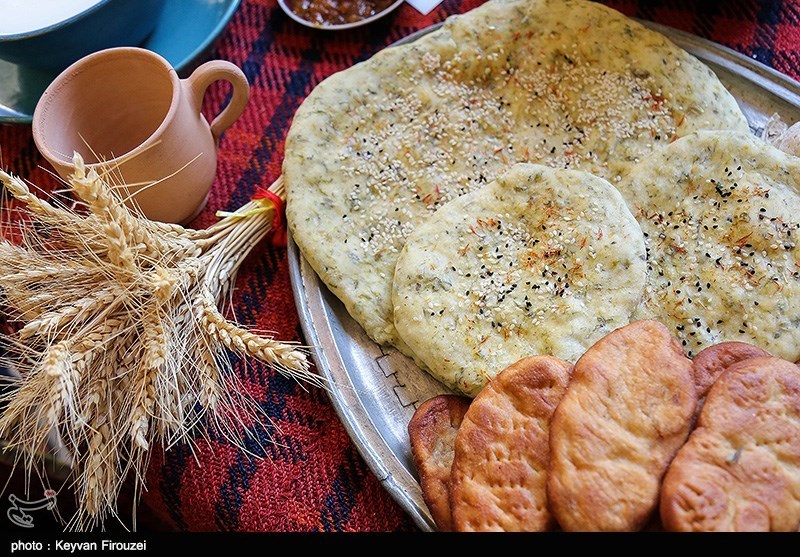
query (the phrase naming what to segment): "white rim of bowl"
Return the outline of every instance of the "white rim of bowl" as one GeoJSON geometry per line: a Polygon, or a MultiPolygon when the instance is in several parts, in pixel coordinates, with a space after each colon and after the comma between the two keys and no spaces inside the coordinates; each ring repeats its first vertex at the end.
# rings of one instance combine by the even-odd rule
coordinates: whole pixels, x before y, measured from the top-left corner
{"type": "Polygon", "coordinates": [[[82,11],[67,18],[37,29],[11,34],[0,34],[0,42],[8,42],[40,36],[55,31],[72,24],[81,19],[98,10],[103,6],[109,3],[110,0],[98,0],[97,3],[91,5],[82,11]]]}
{"type": "Polygon", "coordinates": [[[310,22],[301,18],[290,9],[286,3],[286,0],[277,0],[282,10],[293,20],[307,27],[315,29],[335,31],[336,30],[343,30],[361,26],[370,23],[387,15],[400,6],[406,0],[397,0],[385,9],[369,17],[353,22],[335,25],[322,25],[310,22]]]}

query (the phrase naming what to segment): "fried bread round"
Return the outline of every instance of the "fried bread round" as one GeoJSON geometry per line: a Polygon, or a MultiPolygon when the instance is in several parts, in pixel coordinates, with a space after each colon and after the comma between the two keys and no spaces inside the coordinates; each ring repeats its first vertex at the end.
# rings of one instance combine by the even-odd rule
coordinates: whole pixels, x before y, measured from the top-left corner
{"type": "Polygon", "coordinates": [[[796,531],[800,525],[800,371],[794,363],[773,357],[759,357],[745,360],[728,367],[719,377],[711,388],[690,439],[679,451],[669,468],[663,482],[660,507],[662,522],[669,531],[796,531]]]}
{"type": "Polygon", "coordinates": [[[530,356],[513,364],[498,374],[473,400],[457,433],[450,482],[450,496],[453,524],[456,531],[545,531],[555,526],[546,500],[546,478],[549,459],[549,428],[552,415],[569,382],[571,365],[551,356],[530,356]]]}
{"type": "Polygon", "coordinates": [[[287,220],[293,238],[307,261],[373,340],[409,351],[395,330],[391,290],[395,261],[409,234],[447,201],[485,185],[516,162],[536,162],[555,167],[587,170],[612,182],[638,159],[695,129],[748,129],[747,122],[735,100],[709,68],[663,36],[597,2],[566,0],[492,0],[469,12],[449,18],[441,28],[407,44],[382,50],[370,59],[331,76],[316,86],[297,110],[286,139],[282,173],[287,194],[287,220]]]}
{"type": "Polygon", "coordinates": [[[800,357],[800,205],[800,159],[786,154],[747,133],[702,131],[686,136],[642,160],[618,186],[641,226],[648,250],[648,280],[643,303],[635,317],[661,320],[682,343],[690,357],[710,345],[726,341],[744,341],[792,362],[800,357]]]}
{"type": "Polygon", "coordinates": [[[449,499],[449,481],[454,451],[455,438],[464,416],[471,402],[470,398],[460,396],[443,394],[431,398],[425,401],[418,407],[407,426],[413,461],[418,474],[423,498],[439,531],[452,531],[452,526],[449,499]]]}
{"type": "Polygon", "coordinates": [[[547,488],[551,509],[559,524],[565,531],[637,531],[643,528],[657,508],[661,480],[671,459],[688,437],[697,401],[692,374],[692,365],[666,327],[656,321],[646,320],[636,322],[614,331],[597,342],[577,361],[570,384],[553,417],[550,433],[551,456],[547,488]]]}
{"type": "Polygon", "coordinates": [[[615,328],[626,324],[641,299],[646,278],[644,242],[640,229],[618,192],[607,181],[587,173],[522,163],[514,166],[491,184],[445,204],[410,236],[398,259],[394,279],[395,320],[398,331],[424,368],[446,385],[473,397],[495,374],[517,360],[533,354],[548,354],[573,363],[592,343],[615,328]]]}
{"type": "Polygon", "coordinates": [[[757,347],[747,343],[734,341],[730,341],[712,345],[702,350],[692,359],[693,371],[698,398],[704,397],[719,375],[728,367],[737,362],[756,357],[768,357],[769,353],[757,347]]]}

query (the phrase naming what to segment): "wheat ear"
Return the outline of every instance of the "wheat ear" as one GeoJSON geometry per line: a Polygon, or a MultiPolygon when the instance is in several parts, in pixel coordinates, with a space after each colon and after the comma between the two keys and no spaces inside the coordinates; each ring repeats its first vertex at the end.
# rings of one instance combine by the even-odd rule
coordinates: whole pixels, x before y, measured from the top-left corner
{"type": "Polygon", "coordinates": [[[320,386],[324,384],[324,379],[311,371],[307,356],[295,345],[260,336],[235,325],[226,320],[218,310],[211,294],[207,289],[202,289],[202,325],[207,334],[214,340],[221,343],[227,348],[274,366],[277,371],[294,379],[303,380],[320,386]]]}
{"type": "MultiPolygon", "coordinates": [[[[102,175],[87,167],[76,153],[71,188],[82,201],[72,209],[40,200],[22,181],[4,173],[0,177],[16,200],[28,206],[9,236],[15,243],[0,239],[0,289],[8,318],[22,322],[18,334],[0,334],[20,375],[19,386],[1,397],[7,404],[0,419],[0,431],[8,434],[31,470],[51,427],[70,445],[79,510],[69,525],[81,529],[104,521],[114,511],[122,481],[132,473],[137,494],[143,486],[145,468],[155,442],[167,449],[175,442],[195,442],[190,433],[209,426],[244,450],[248,450],[240,434],[244,421],[269,419],[231,368],[228,353],[259,359],[286,376],[324,387],[322,378],[312,372],[304,347],[250,331],[226,320],[216,306],[235,280],[236,271],[252,248],[271,230],[279,203],[274,197],[253,201],[209,228],[201,231],[150,221],[127,207],[102,175]],[[203,428],[193,429],[205,416],[209,418],[203,428]]],[[[283,195],[280,179],[269,190],[279,197],[283,195]]]]}

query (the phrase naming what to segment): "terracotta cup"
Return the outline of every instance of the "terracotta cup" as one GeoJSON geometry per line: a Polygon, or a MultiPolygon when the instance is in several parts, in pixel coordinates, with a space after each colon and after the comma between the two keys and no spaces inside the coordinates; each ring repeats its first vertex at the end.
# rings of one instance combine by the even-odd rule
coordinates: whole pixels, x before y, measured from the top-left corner
{"type": "Polygon", "coordinates": [[[218,60],[202,64],[187,79],[180,79],[172,66],[160,55],[142,48],[122,47],[103,50],[80,59],[61,73],[44,92],[34,111],[32,124],[34,140],[39,150],[62,178],[69,179],[73,171],[72,160],[74,152],[80,153],[87,165],[108,172],[108,181],[113,185],[125,184],[119,191],[130,207],[138,207],[145,216],[154,220],[184,224],[194,218],[204,207],[216,173],[219,136],[243,113],[249,97],[249,85],[242,71],[230,62],[218,60]],[[200,111],[207,87],[217,80],[226,80],[233,86],[230,102],[209,124],[200,111]]]}

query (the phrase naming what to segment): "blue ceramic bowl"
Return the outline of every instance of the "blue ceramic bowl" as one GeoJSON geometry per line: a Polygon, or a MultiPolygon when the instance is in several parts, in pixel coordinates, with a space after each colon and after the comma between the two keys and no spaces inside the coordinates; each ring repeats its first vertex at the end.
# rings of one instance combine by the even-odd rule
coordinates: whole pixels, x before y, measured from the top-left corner
{"type": "Polygon", "coordinates": [[[0,58],[30,68],[59,72],[77,60],[95,51],[118,46],[137,46],[143,42],[158,22],[165,0],[101,0],[84,11],[62,21],[34,31],[16,34],[0,34],[0,58]]]}

